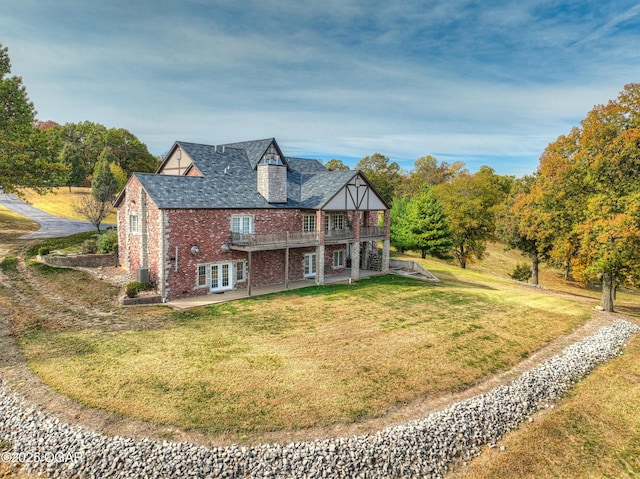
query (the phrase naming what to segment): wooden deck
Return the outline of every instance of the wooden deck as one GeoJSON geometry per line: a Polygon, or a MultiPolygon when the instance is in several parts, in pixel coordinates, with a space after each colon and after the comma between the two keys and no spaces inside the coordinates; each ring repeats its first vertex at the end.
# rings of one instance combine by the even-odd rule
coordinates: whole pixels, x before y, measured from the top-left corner
{"type": "MultiPolygon", "coordinates": [[[[277,249],[294,248],[317,246],[320,244],[320,232],[300,232],[262,233],[231,233],[231,249],[243,251],[256,251],[277,249]]],[[[324,244],[334,244],[349,243],[355,241],[355,232],[350,229],[344,229],[340,230],[329,230],[324,232],[324,244]]],[[[377,226],[375,227],[364,227],[360,229],[360,241],[383,240],[385,236],[385,228],[377,226]]]]}

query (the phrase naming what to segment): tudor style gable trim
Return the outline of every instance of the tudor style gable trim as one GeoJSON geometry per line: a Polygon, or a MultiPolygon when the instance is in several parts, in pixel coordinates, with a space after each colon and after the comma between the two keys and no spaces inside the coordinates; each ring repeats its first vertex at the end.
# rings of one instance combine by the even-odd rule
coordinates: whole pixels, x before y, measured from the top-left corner
{"type": "Polygon", "coordinates": [[[381,198],[362,174],[358,172],[344,186],[322,206],[322,210],[330,211],[377,210],[386,210],[390,208],[382,198],[381,198]]]}
{"type": "Polygon", "coordinates": [[[177,141],[170,150],[156,172],[156,174],[181,176],[186,172],[193,163],[193,160],[183,147],[177,141]]]}

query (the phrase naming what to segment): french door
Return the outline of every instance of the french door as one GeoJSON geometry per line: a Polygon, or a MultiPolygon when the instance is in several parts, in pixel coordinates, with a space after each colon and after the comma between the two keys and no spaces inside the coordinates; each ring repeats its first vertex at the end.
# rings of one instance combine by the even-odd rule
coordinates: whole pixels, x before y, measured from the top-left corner
{"type": "Polygon", "coordinates": [[[231,269],[232,263],[222,263],[220,264],[213,264],[210,271],[211,277],[211,285],[210,290],[214,292],[227,290],[232,288],[231,274],[232,268],[231,269]]]}
{"type": "Polygon", "coordinates": [[[315,277],[316,273],[317,263],[317,253],[308,253],[304,255],[304,277],[307,278],[311,277],[315,277]]]}

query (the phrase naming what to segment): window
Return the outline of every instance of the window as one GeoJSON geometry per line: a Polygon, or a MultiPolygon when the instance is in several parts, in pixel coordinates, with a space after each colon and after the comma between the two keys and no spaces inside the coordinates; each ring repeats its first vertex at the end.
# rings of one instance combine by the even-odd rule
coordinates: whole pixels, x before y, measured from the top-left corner
{"type": "Polygon", "coordinates": [[[138,233],[140,232],[139,225],[138,216],[133,214],[129,216],[129,229],[131,233],[138,233]]]}
{"type": "Polygon", "coordinates": [[[275,165],[283,165],[282,160],[275,147],[272,143],[265,153],[262,158],[262,163],[270,164],[275,165]]]}
{"type": "Polygon", "coordinates": [[[316,216],[314,215],[304,215],[303,218],[303,232],[315,232],[316,230],[316,216]]]}
{"type": "Polygon", "coordinates": [[[207,271],[206,265],[198,265],[197,270],[197,287],[203,287],[207,286],[206,269],[207,271]]]}
{"type": "Polygon", "coordinates": [[[252,233],[253,229],[253,216],[233,216],[231,220],[231,232],[238,233],[252,233]]]}
{"type": "Polygon", "coordinates": [[[236,282],[242,282],[246,280],[245,269],[246,265],[245,261],[237,261],[235,267],[236,265],[236,282]]]}
{"type": "Polygon", "coordinates": [[[230,274],[229,276],[230,265],[228,264],[222,264],[221,267],[221,289],[228,289],[230,285],[230,274]]]}
{"type": "Polygon", "coordinates": [[[343,214],[326,214],[325,217],[325,231],[332,230],[341,230],[345,228],[345,222],[343,214]]]}
{"type": "Polygon", "coordinates": [[[338,250],[333,252],[333,268],[340,268],[344,267],[345,263],[345,251],[343,250],[338,250]]]}

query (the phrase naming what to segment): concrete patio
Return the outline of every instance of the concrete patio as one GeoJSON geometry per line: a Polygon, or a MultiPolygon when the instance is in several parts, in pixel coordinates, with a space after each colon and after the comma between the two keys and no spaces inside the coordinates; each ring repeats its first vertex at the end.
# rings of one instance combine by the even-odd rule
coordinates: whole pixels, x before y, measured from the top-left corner
{"type": "MultiPolygon", "coordinates": [[[[285,291],[313,286],[317,285],[314,279],[291,281],[286,289],[284,284],[252,287],[252,293],[249,297],[246,289],[242,289],[226,291],[222,293],[214,293],[206,295],[173,300],[166,303],[168,305],[178,310],[182,310],[214,304],[221,303],[285,291]]],[[[350,272],[340,273],[342,274],[325,275],[325,285],[330,284],[347,284],[351,277],[350,272]]],[[[378,271],[360,270],[360,279],[373,276],[381,275],[382,273],[378,271]]]]}

